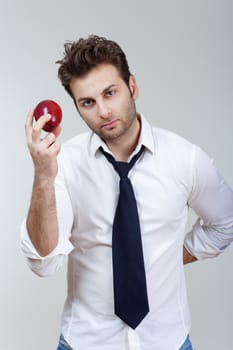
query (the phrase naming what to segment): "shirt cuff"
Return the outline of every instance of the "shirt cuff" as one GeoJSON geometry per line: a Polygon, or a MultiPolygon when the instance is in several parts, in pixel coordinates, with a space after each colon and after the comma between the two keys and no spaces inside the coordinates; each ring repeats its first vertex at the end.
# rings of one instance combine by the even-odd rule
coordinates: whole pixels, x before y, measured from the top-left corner
{"type": "Polygon", "coordinates": [[[26,258],[29,268],[36,274],[41,277],[45,277],[53,275],[57,271],[59,270],[64,263],[66,256],[73,250],[73,246],[67,237],[67,235],[59,235],[59,240],[57,246],[48,255],[43,257],[39,255],[39,254],[33,245],[28,234],[26,226],[26,220],[25,218],[21,226],[21,248],[26,258]]]}
{"type": "Polygon", "coordinates": [[[25,218],[21,226],[21,247],[25,257],[32,259],[43,260],[47,259],[52,258],[58,255],[67,255],[72,251],[74,247],[73,246],[67,237],[67,234],[59,234],[59,240],[57,246],[46,256],[41,257],[33,245],[28,234],[26,226],[26,220],[25,218]]]}

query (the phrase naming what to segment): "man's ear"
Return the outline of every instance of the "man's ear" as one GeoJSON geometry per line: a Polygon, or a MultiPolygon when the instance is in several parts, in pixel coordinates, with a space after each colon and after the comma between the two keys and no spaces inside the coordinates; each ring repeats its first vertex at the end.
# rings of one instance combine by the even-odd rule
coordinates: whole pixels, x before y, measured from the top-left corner
{"type": "Polygon", "coordinates": [[[135,101],[138,97],[138,93],[139,94],[137,83],[135,78],[132,74],[129,78],[129,87],[131,94],[132,97],[135,101]]]}

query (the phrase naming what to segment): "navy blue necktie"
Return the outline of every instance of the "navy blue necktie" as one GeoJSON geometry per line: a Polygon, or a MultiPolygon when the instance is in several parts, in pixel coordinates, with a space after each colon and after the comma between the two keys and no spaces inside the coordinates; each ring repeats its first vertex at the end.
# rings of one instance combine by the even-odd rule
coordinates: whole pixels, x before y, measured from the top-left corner
{"type": "Polygon", "coordinates": [[[113,224],[112,241],[113,273],[114,293],[115,314],[132,328],[135,329],[149,311],[147,292],[145,271],[142,244],[137,206],[132,185],[128,177],[128,173],[138,159],[142,154],[144,150],[144,145],[139,152],[133,157],[129,163],[125,162],[117,161],[108,153],[101,148],[102,152],[120,176],[120,186],[119,198],[113,224]]]}

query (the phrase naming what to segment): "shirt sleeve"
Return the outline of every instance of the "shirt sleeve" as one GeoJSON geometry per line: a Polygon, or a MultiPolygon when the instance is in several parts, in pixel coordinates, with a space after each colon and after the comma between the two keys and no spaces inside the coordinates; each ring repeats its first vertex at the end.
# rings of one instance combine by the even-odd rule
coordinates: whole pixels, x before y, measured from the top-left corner
{"type": "Polygon", "coordinates": [[[233,191],[219,173],[214,164],[213,160],[208,157],[199,147],[195,146],[193,161],[192,182],[192,187],[189,199],[188,204],[195,212],[198,216],[198,218],[192,229],[186,236],[184,244],[185,248],[194,256],[199,259],[211,258],[216,256],[223,252],[230,244],[233,240],[233,191]]]}
{"type": "Polygon", "coordinates": [[[66,188],[65,181],[63,176],[61,172],[59,172],[55,180],[55,186],[56,206],[59,232],[59,236],[58,243],[54,250],[44,257],[40,256],[39,254],[33,245],[28,234],[26,226],[26,220],[25,218],[21,226],[21,246],[23,253],[27,260],[29,266],[33,272],[42,277],[48,276],[53,274],[63,265],[67,255],[73,250],[73,246],[70,241],[70,239],[73,221],[73,212],[71,203],[68,192],[66,188]]]}

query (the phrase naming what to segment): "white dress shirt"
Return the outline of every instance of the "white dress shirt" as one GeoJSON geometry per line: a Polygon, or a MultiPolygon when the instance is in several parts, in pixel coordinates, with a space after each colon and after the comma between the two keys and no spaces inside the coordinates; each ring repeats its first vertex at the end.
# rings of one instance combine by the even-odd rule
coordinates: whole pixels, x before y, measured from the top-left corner
{"type": "Polygon", "coordinates": [[[62,332],[64,337],[74,350],[178,350],[183,343],[190,329],[190,321],[185,282],[183,262],[183,245],[185,239],[185,246],[190,253],[200,259],[218,256],[233,240],[233,193],[216,169],[209,157],[199,148],[174,133],[158,128],[151,127],[145,118],[141,115],[142,127],[138,146],[130,158],[139,150],[142,144],[146,147],[145,152],[131,170],[129,176],[133,185],[138,207],[141,228],[150,312],[136,329],[132,330],[114,314],[112,266],[112,225],[119,194],[119,176],[98,148],[101,146],[110,153],[103,141],[91,131],[77,136],[63,144],[59,157],[59,172],[56,179],[56,198],[59,228],[59,241],[57,246],[47,257],[41,257],[34,248],[29,238],[24,220],[22,227],[22,248],[32,270],[40,276],[51,275],[57,271],[68,254],[68,293],[62,319],[62,332]],[[200,218],[195,224],[191,232],[185,237],[185,230],[189,207],[193,208],[200,218]]]}

